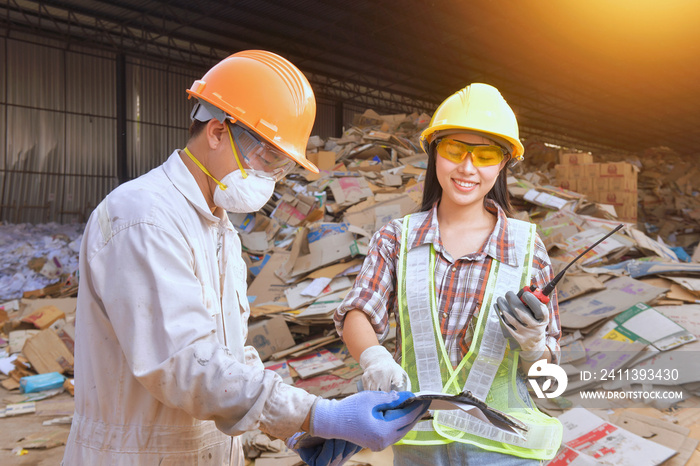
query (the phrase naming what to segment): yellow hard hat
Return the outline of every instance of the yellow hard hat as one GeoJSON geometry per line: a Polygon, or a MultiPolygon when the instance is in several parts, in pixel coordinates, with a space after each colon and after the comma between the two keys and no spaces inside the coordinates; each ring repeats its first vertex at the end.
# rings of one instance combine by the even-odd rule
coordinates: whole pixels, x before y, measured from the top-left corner
{"type": "Polygon", "coordinates": [[[306,158],[306,147],[315,119],[316,103],[313,91],[307,79],[299,69],[286,59],[271,52],[256,50],[246,50],[234,54],[224,59],[208,71],[200,80],[196,80],[187,92],[191,96],[212,105],[225,113],[232,122],[239,122],[308,170],[318,174],[318,168],[306,158]]]}
{"type": "Polygon", "coordinates": [[[496,142],[503,145],[515,159],[521,159],[525,149],[519,139],[519,132],[515,114],[496,88],[488,84],[474,83],[460,90],[443,101],[434,113],[428,127],[421,133],[420,140],[421,146],[427,154],[430,144],[439,133],[467,131],[472,132],[483,133],[496,142]]]}

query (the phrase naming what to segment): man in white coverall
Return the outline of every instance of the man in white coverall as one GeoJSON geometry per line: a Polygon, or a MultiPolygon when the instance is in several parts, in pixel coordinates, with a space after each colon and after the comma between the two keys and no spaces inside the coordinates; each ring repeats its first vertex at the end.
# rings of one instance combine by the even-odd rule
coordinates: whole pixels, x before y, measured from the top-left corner
{"type": "Polygon", "coordinates": [[[305,149],[315,116],[315,98],[306,77],[286,59],[265,51],[243,51],[223,59],[186,91],[196,100],[187,148],[174,151],[165,163],[148,173],[113,190],[93,212],[85,229],[80,256],[80,283],[76,322],[75,367],[75,411],[63,465],[244,465],[239,433],[258,428],[276,437],[287,438],[302,430],[327,440],[317,446],[297,450],[309,464],[341,464],[363,446],[377,451],[399,440],[428,409],[422,402],[403,409],[392,409],[413,394],[364,391],[339,401],[322,399],[284,383],[275,372],[265,370],[255,349],[245,345],[250,310],[246,295],[246,267],[241,257],[241,243],[225,212],[255,212],[271,198],[275,183],[298,163],[317,174],[318,169],[305,158],[305,149]]]}

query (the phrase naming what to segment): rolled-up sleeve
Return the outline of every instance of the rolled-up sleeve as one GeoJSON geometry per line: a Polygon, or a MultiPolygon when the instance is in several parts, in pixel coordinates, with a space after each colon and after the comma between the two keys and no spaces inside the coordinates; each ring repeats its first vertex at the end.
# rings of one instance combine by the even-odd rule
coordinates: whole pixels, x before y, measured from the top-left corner
{"type": "MultiPolygon", "coordinates": [[[[558,364],[561,358],[561,354],[559,342],[561,336],[561,332],[558,301],[556,290],[550,296],[550,300],[547,306],[550,314],[549,324],[546,330],[546,338],[545,343],[550,350],[552,357],[552,363],[558,364]]],[[[544,245],[539,236],[536,236],[533,263],[533,280],[537,287],[541,289],[553,279],[553,270],[551,266],[551,262],[544,245]]]]}
{"type": "Polygon", "coordinates": [[[352,310],[359,310],[366,314],[380,343],[386,338],[389,330],[389,313],[396,308],[396,259],[399,250],[401,226],[400,221],[394,220],[383,227],[373,235],[369,245],[369,251],[352,288],[334,314],[334,322],[339,335],[343,338],[343,327],[346,314],[352,310]]]}

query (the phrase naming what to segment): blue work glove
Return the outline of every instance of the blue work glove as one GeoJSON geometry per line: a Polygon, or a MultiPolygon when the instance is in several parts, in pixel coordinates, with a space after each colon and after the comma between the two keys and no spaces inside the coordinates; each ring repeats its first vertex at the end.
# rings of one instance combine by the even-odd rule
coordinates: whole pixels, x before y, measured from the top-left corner
{"type": "Polygon", "coordinates": [[[429,402],[425,401],[415,403],[400,409],[395,408],[408,399],[414,397],[413,393],[407,391],[399,392],[362,391],[341,400],[318,399],[312,408],[311,423],[311,434],[318,437],[339,439],[343,439],[374,451],[379,451],[395,443],[403,437],[423,415],[429,407],[429,402]]]}
{"type": "Polygon", "coordinates": [[[321,439],[324,441],[315,445],[296,448],[296,439],[304,433],[299,432],[286,441],[287,447],[292,449],[297,452],[303,461],[310,466],[340,466],[363,448],[353,443],[339,439],[321,439]]]}

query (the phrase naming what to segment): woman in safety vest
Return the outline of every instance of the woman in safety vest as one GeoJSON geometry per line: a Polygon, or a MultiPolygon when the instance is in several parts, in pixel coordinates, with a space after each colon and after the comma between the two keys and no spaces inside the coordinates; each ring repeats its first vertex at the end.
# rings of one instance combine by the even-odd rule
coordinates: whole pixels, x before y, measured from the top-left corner
{"type": "Polygon", "coordinates": [[[553,277],[548,255],[532,224],[511,218],[505,166],[521,159],[524,151],[513,111],[496,88],[485,84],[471,84],[446,99],[438,108],[420,138],[423,150],[429,155],[421,211],[390,222],[373,235],[368,254],[354,286],[334,315],[336,328],[363,369],[363,388],[370,390],[400,389],[458,394],[466,389],[490,406],[511,415],[528,429],[519,435],[505,432],[459,410],[433,411],[432,419],[419,422],[394,448],[395,465],[420,464],[435,466],[451,464],[530,465],[554,457],[561,443],[562,424],[536,409],[523,378],[534,363],[558,363],[560,328],[556,295],[545,307],[530,292],[523,295],[524,306],[514,293],[531,284],[541,288],[553,277]],[[397,351],[393,357],[379,342],[386,338],[390,330],[389,315],[393,312],[397,321],[397,351]],[[517,317],[511,321],[511,339],[504,338],[497,310],[517,317]]]}

